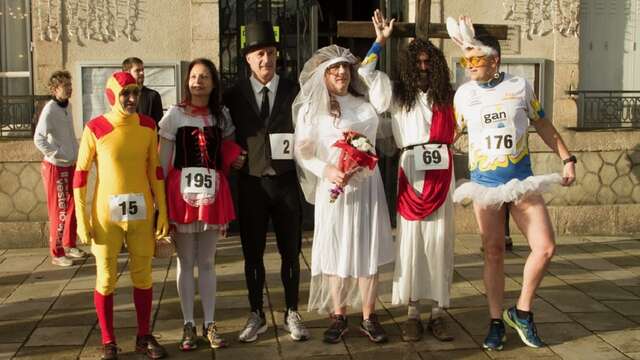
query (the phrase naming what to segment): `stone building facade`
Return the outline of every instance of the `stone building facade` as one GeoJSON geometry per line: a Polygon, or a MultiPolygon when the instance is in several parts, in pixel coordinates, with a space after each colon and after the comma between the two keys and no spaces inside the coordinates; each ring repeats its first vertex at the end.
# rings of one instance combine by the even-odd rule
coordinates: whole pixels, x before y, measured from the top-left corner
{"type": "MultiPolygon", "coordinates": [[[[504,59],[536,59],[544,64],[543,83],[543,101],[548,117],[563,136],[569,148],[578,158],[576,185],[568,188],[558,188],[545,196],[557,234],[610,235],[640,233],[640,162],[640,130],[633,129],[585,130],[579,126],[578,105],[579,98],[566,92],[580,88],[580,38],[554,33],[527,38],[520,27],[511,38],[504,59]]],[[[38,38],[38,24],[33,20],[33,74],[35,94],[46,94],[45,82],[50,72],[63,68],[72,71],[74,90],[72,101],[78,139],[85,120],[76,104],[83,102],[78,64],[84,62],[116,63],[128,56],[140,56],[145,62],[186,61],[202,55],[220,63],[220,11],[222,0],[157,0],[140,3],[140,16],[137,22],[137,39],[133,41],[124,36],[109,41],[64,39],[57,42],[38,38]]],[[[45,246],[47,239],[46,201],[40,175],[40,155],[30,139],[18,140],[0,140],[0,248],[45,246]]],[[[443,22],[446,16],[456,16],[462,13],[470,14],[477,23],[508,24],[518,29],[519,23],[496,17],[495,0],[459,1],[432,1],[431,22],[443,22]]],[[[533,130],[530,137],[534,173],[560,172],[562,168],[560,160],[545,146],[533,130]]],[[[459,233],[475,233],[477,229],[470,204],[456,206],[456,226],[459,233]]],[[[454,69],[454,59],[460,55],[457,48],[448,40],[433,40],[442,46],[454,69]]],[[[414,21],[414,3],[410,0],[402,4],[403,20],[414,21]]],[[[465,153],[466,141],[464,136],[456,146],[460,153],[465,153]]]]}

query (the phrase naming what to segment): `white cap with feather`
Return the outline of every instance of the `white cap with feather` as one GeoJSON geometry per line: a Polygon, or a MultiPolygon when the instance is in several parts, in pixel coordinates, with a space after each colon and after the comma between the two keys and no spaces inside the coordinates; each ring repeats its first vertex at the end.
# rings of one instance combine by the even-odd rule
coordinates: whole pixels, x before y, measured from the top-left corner
{"type": "Polygon", "coordinates": [[[459,22],[448,16],[446,24],[448,33],[450,37],[464,52],[475,48],[487,55],[497,55],[497,51],[491,47],[484,44],[475,38],[475,31],[473,25],[469,16],[460,15],[459,22]]]}

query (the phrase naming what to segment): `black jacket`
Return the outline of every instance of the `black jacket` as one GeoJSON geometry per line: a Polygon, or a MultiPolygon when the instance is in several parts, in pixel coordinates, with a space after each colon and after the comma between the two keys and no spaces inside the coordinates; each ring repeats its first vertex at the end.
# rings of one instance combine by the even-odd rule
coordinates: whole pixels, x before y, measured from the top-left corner
{"type": "MultiPolygon", "coordinates": [[[[264,123],[259,117],[260,112],[249,78],[240,80],[224,94],[224,104],[229,110],[236,129],[236,139],[239,145],[248,151],[248,160],[241,171],[255,176],[260,176],[250,170],[250,164],[255,163],[257,157],[262,156],[270,158],[270,146],[267,134],[276,133],[293,133],[294,129],[292,120],[291,107],[294,99],[298,92],[297,85],[284,77],[280,77],[272,110],[268,122],[268,128],[265,133],[264,123]],[[255,149],[266,149],[265,151],[255,149]]],[[[279,175],[295,170],[294,160],[271,160],[271,166],[279,175]]]]}
{"type": "Polygon", "coordinates": [[[139,113],[149,116],[155,120],[156,126],[163,116],[163,110],[161,98],[160,94],[156,91],[145,86],[143,86],[140,93],[138,105],[137,109],[139,113]]]}

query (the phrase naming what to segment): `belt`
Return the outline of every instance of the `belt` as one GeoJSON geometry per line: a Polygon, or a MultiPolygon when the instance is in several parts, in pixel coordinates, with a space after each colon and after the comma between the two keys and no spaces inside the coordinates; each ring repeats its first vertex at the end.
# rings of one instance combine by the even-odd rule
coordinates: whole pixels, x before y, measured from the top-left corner
{"type": "Polygon", "coordinates": [[[415,148],[420,146],[432,144],[433,145],[446,145],[448,148],[449,144],[443,144],[424,142],[426,143],[423,143],[411,145],[401,148],[401,152],[413,150],[415,148]]]}

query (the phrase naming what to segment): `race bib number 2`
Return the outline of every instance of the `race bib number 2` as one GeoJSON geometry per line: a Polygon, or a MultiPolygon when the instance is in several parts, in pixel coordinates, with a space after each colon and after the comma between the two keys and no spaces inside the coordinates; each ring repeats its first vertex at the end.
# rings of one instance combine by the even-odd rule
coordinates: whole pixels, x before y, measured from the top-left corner
{"type": "Polygon", "coordinates": [[[416,170],[421,170],[423,171],[449,169],[449,154],[447,145],[439,144],[427,144],[422,146],[414,148],[414,158],[416,170]]]}
{"type": "Polygon", "coordinates": [[[123,222],[135,220],[142,220],[146,219],[147,210],[143,193],[131,193],[129,194],[125,194],[111,195],[109,203],[110,213],[111,220],[115,222],[123,222]]]}
{"type": "Polygon", "coordinates": [[[271,158],[275,160],[289,160],[293,159],[293,134],[289,133],[272,133],[274,134],[269,134],[270,138],[271,150],[271,158]]]}

